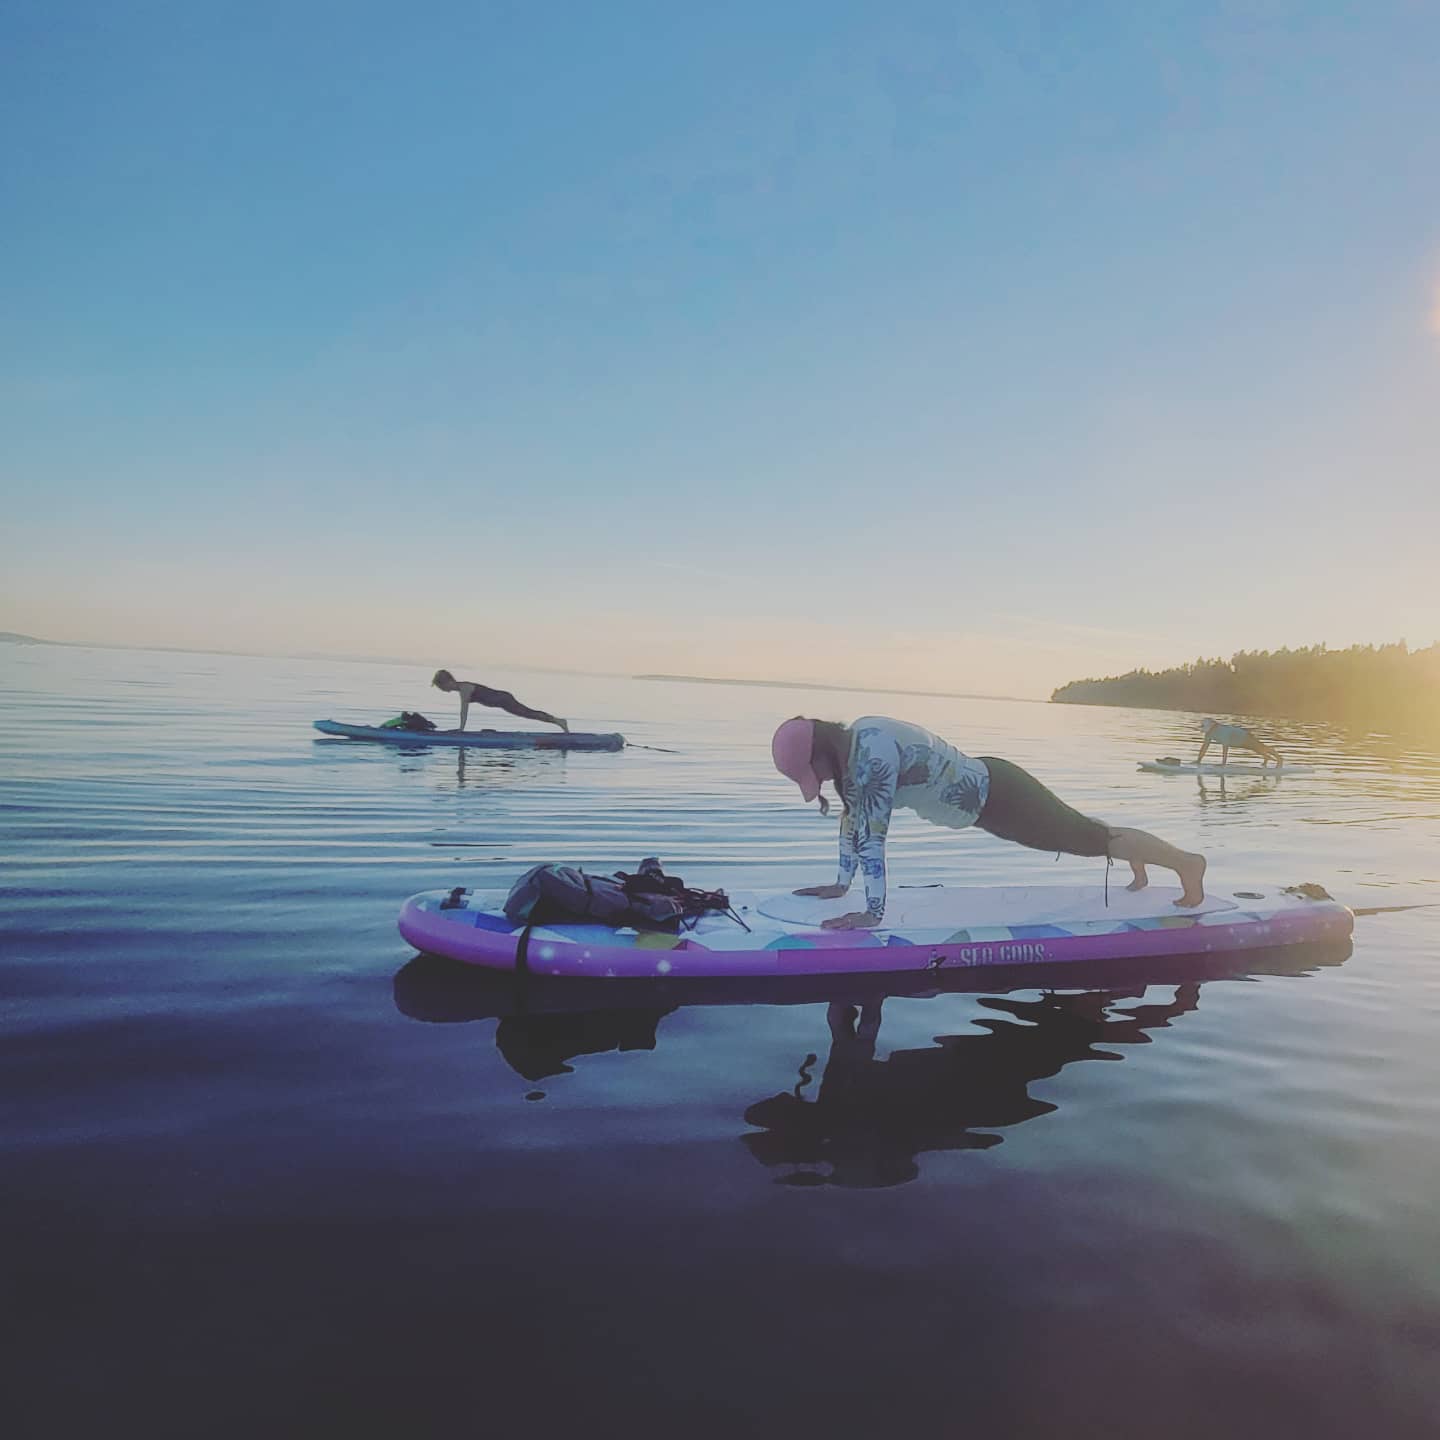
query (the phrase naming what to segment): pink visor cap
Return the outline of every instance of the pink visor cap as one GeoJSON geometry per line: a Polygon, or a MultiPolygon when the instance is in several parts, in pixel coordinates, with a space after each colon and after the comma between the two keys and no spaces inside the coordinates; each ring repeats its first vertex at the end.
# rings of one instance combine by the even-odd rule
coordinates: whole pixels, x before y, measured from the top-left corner
{"type": "Polygon", "coordinates": [[[814,740],[814,720],[797,717],[782,723],[775,731],[772,740],[772,757],[777,770],[797,784],[806,803],[814,801],[820,792],[821,781],[812,764],[812,752],[814,740]]]}

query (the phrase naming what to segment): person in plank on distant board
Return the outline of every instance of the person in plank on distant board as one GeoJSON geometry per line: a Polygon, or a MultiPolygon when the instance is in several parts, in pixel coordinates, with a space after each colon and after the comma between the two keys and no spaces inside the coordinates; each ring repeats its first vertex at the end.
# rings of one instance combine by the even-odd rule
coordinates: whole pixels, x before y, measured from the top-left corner
{"type": "Polygon", "coordinates": [[[447,669],[439,669],[432,679],[432,686],[443,691],[458,694],[460,701],[460,731],[465,729],[470,705],[474,704],[499,709],[516,716],[555,725],[565,732],[569,731],[568,722],[543,711],[526,706],[510,692],[490,688],[476,682],[457,680],[447,669]]]}
{"type": "Polygon", "coordinates": [[[1212,745],[1220,745],[1222,752],[1220,763],[1222,767],[1228,763],[1228,749],[1233,748],[1261,754],[1263,769],[1273,759],[1277,768],[1283,766],[1283,757],[1274,749],[1260,740],[1250,731],[1243,727],[1219,723],[1211,717],[1203,720],[1203,741],[1195,764],[1201,764],[1207,751],[1212,745]]]}
{"type": "Polygon", "coordinates": [[[780,724],[772,739],[772,758],[778,771],[796,783],[806,804],[819,798],[822,814],[829,814],[829,800],[820,792],[825,781],[833,784],[844,806],[839,842],[839,872],[836,884],[805,887],[794,893],[834,899],[847,893],[858,868],[863,871],[867,909],[824,920],[824,929],[875,928],[883,923],[886,900],[885,844],[893,808],[906,807],[933,823],[957,830],[975,826],[1001,838],[1038,850],[1127,861],[1133,870],[1132,892],[1146,887],[1149,863],[1175,872],[1183,888],[1176,906],[1195,907],[1204,901],[1205,856],[1181,850],[1145,831],[1108,824],[1077,812],[1026,771],[1002,758],[969,756],[919,726],[880,716],[868,716],[847,725],[797,716],[780,724]]]}

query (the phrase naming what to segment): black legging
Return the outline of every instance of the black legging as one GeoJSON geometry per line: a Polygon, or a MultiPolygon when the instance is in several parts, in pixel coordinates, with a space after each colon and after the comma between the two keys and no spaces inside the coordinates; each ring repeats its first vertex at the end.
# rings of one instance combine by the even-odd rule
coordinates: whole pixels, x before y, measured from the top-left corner
{"type": "Polygon", "coordinates": [[[470,687],[469,704],[478,704],[486,707],[499,709],[522,718],[527,718],[551,724],[560,724],[559,720],[546,712],[529,707],[518,701],[512,693],[494,689],[472,682],[462,682],[470,687]]]}
{"type": "Polygon", "coordinates": [[[1039,850],[1083,856],[1109,855],[1110,827],[1070,807],[1032,775],[1013,763],[993,757],[979,757],[988,768],[990,779],[988,796],[976,826],[1000,838],[1039,850]]]}

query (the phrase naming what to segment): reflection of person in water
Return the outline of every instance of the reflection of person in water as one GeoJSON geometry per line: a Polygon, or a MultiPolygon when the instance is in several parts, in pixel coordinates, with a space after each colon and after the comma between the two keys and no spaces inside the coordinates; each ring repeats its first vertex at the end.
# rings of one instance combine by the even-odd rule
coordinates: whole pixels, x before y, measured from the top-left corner
{"type": "Polygon", "coordinates": [[[576,1056],[655,1049],[657,1024],[676,1007],[509,1016],[498,1021],[495,1038],[497,1048],[515,1073],[532,1082],[574,1070],[566,1061],[576,1056]]]}
{"type": "Polygon", "coordinates": [[[1223,774],[1215,777],[1196,776],[1199,802],[1203,804],[1242,802],[1261,795],[1270,796],[1278,792],[1284,771],[1277,767],[1269,770],[1263,777],[1257,774],[1242,783],[1233,779],[1228,780],[1223,774]]]}
{"type": "MultiPolygon", "coordinates": [[[[784,1167],[777,1184],[858,1187],[900,1185],[918,1176],[921,1152],[989,1148],[1003,1142],[996,1130],[1053,1112],[1054,1103],[1030,1096],[1028,1086],[1078,1061],[1122,1058],[1113,1047],[1149,1043],[1150,1032],[1195,1009],[1203,981],[1256,975],[1298,975],[1345,962],[1352,950],[1349,939],[1329,945],[1219,954],[1189,964],[1182,983],[1173,956],[1162,965],[1169,978],[1159,982],[1150,966],[1119,961],[1105,973],[1087,966],[1093,988],[1083,992],[1038,990],[1036,973],[1014,997],[976,990],[977,972],[946,976],[988,1012],[965,1034],[937,1037],[935,1044],[875,1058],[883,1004],[902,977],[888,977],[885,991],[845,985],[838,977],[816,977],[823,987],[796,1004],[839,993],[863,1000],[830,1000],[826,1011],[832,1046],[815,1098],[808,1055],[794,1090],[753,1103],[743,1118],[756,1129],[742,1138],[753,1156],[767,1167],[784,1167]],[[1165,1003],[1142,1003],[1156,984],[1174,997],[1165,1003]]],[[[404,1016],[434,1025],[497,1020],[494,1043],[513,1071],[531,1082],[571,1072],[575,1057],[656,1049],[660,1021],[685,1005],[776,1003],[774,981],[762,982],[749,997],[727,980],[722,992],[696,991],[695,982],[660,986],[624,981],[623,996],[599,981],[608,998],[603,1008],[574,1009],[577,1001],[593,1008],[596,981],[527,981],[428,955],[409,960],[394,976],[394,1003],[404,1016]]],[[[933,992],[928,981],[911,1003],[928,1004],[933,992]]],[[[678,1043],[699,1044],[696,1029],[678,1043]]]]}
{"type": "Polygon", "coordinates": [[[759,1130],[744,1137],[753,1155],[766,1166],[799,1166],[778,1178],[784,1184],[880,1187],[905,1183],[919,1174],[916,1156],[923,1151],[988,1148],[1002,1142],[992,1129],[1017,1124],[1055,1110],[1055,1105],[1029,1096],[1028,1085],[1080,1060],[1122,1058],[1095,1045],[1148,1043],[1148,1032],[1197,1007],[1199,984],[1178,985],[1172,1002],[1115,1009],[1119,1001],[1145,992],[1093,991],[1042,995],[1039,999],[983,998],[980,1004],[1027,1023],[1019,1025],[986,1018],[975,1023],[988,1033],[938,1037],[934,1047],[893,1052],[884,1062],[874,1059],[883,1002],[876,1000],[858,1008],[838,1001],[827,1009],[832,1046],[818,1095],[812,1102],[800,1096],[809,1079],[805,1072],[795,1090],[751,1105],[744,1118],[759,1130]]]}

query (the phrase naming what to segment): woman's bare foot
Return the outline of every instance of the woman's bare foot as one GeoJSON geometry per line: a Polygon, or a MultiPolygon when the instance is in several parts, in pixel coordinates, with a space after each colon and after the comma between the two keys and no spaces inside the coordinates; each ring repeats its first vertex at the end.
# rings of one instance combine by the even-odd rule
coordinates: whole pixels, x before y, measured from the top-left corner
{"type": "Polygon", "coordinates": [[[1193,907],[1202,903],[1204,899],[1203,880],[1207,865],[1206,857],[1199,854],[1187,854],[1176,871],[1183,888],[1182,896],[1173,903],[1178,906],[1193,907]]]}
{"type": "Polygon", "coordinates": [[[569,728],[568,721],[564,719],[557,719],[556,723],[564,733],[569,733],[569,728]]]}
{"type": "Polygon", "coordinates": [[[1148,874],[1144,864],[1131,862],[1133,876],[1132,881],[1125,887],[1129,892],[1139,892],[1148,886],[1148,874]]]}

